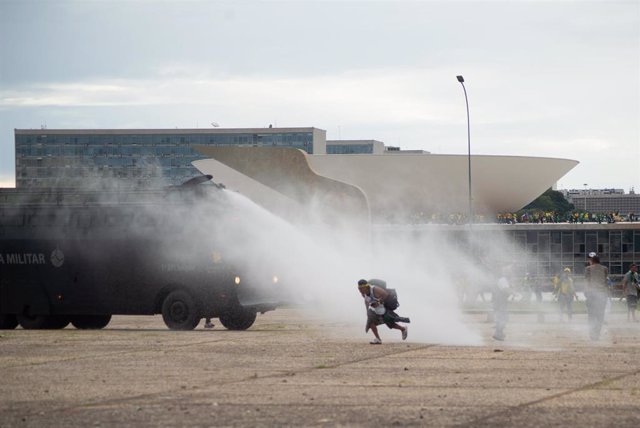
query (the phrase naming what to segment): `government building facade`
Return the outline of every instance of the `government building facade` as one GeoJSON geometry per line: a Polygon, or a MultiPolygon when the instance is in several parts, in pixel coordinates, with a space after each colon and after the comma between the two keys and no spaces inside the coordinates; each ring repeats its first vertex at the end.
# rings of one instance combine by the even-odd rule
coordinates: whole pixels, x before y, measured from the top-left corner
{"type": "Polygon", "coordinates": [[[45,129],[35,130],[15,129],[16,187],[21,188],[46,187],[84,187],[90,180],[103,179],[114,179],[123,186],[142,187],[157,185],[176,185],[201,173],[190,163],[204,157],[192,149],[194,145],[236,146],[247,147],[283,147],[296,148],[309,153],[326,153],[326,131],[312,127],[308,128],[184,129],[82,129],[55,130],[45,129]]]}

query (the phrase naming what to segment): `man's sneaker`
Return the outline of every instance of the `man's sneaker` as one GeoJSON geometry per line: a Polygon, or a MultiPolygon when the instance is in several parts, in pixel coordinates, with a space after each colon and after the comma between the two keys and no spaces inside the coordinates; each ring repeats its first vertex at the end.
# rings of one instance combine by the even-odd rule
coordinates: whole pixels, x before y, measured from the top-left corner
{"type": "Polygon", "coordinates": [[[382,343],[381,339],[375,338],[374,340],[370,341],[370,344],[376,345],[377,344],[382,344],[382,343]]]}
{"type": "Polygon", "coordinates": [[[404,330],[402,332],[402,340],[406,340],[406,339],[408,335],[408,327],[406,326],[404,326],[404,330]]]}

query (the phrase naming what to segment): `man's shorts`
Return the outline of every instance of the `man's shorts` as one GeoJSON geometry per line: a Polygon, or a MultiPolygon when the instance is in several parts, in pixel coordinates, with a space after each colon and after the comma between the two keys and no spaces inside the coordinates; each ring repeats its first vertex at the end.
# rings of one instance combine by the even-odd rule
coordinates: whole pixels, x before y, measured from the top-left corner
{"type": "Polygon", "coordinates": [[[374,311],[370,310],[368,310],[368,324],[369,326],[372,322],[373,323],[377,326],[382,324],[386,324],[388,328],[392,329],[395,322],[391,319],[385,319],[384,315],[377,315],[374,311]]]}

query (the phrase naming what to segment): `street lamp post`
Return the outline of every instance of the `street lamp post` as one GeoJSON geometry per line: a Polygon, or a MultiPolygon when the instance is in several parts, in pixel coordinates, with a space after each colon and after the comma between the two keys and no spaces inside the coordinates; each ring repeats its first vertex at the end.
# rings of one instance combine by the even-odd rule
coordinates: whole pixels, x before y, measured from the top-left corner
{"type": "Polygon", "coordinates": [[[468,145],[468,200],[469,222],[469,227],[473,222],[472,196],[471,183],[471,160],[470,137],[470,120],[468,99],[466,89],[464,83],[464,79],[462,75],[457,75],[457,79],[461,84],[464,92],[465,98],[467,117],[467,123],[468,145]]]}

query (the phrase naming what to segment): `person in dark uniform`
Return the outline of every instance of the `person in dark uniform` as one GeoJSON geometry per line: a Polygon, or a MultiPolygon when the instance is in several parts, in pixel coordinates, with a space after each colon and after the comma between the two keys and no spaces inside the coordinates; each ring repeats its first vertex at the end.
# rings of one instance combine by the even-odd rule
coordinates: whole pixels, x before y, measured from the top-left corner
{"type": "Polygon", "coordinates": [[[492,302],[494,314],[495,328],[493,339],[503,341],[506,337],[504,332],[508,319],[508,301],[511,294],[511,289],[508,278],[509,269],[505,267],[502,269],[502,273],[494,287],[492,293],[492,302]]]}

